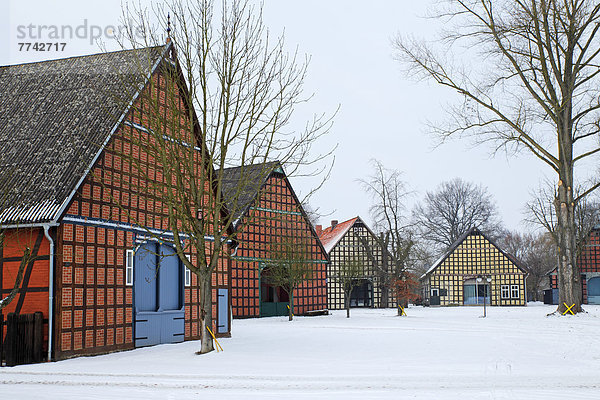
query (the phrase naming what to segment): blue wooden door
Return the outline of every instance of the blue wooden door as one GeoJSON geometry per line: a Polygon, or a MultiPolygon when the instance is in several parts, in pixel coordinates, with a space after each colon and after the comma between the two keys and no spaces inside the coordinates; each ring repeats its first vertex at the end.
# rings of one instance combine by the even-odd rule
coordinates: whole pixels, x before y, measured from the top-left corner
{"type": "Polygon", "coordinates": [[[228,298],[228,289],[224,289],[220,288],[218,291],[218,305],[217,328],[217,333],[227,333],[229,329],[229,316],[228,309],[229,305],[228,298]]]}
{"type": "Polygon", "coordinates": [[[177,256],[171,247],[156,243],[146,243],[136,251],[134,266],[134,299],[135,321],[135,346],[139,347],[167,343],[174,343],[184,341],[184,335],[183,268],[177,256]]]}
{"type": "Polygon", "coordinates": [[[587,296],[588,304],[600,304],[600,277],[594,277],[589,279],[587,283],[587,296]]]}

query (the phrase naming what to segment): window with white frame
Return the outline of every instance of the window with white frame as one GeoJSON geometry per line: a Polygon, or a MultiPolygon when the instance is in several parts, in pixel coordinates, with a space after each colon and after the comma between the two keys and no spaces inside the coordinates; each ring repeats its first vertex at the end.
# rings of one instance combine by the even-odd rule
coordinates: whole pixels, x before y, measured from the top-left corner
{"type": "Polygon", "coordinates": [[[510,297],[510,289],[509,285],[501,285],[501,299],[509,299],[510,297]]]}
{"type": "Polygon", "coordinates": [[[127,286],[131,286],[133,285],[134,275],[134,250],[127,250],[126,253],[126,282],[125,282],[127,286]]]}
{"type": "MultiPolygon", "coordinates": [[[[191,286],[191,271],[189,268],[185,267],[185,286],[187,287],[191,286]]],[[[186,255],[186,257],[191,263],[191,257],[190,255],[186,255]]]]}
{"type": "Polygon", "coordinates": [[[519,298],[519,286],[517,285],[511,285],[511,298],[519,298]]]}
{"type": "Polygon", "coordinates": [[[432,288],[431,291],[431,296],[434,297],[439,297],[439,289],[437,288],[432,288]]]}

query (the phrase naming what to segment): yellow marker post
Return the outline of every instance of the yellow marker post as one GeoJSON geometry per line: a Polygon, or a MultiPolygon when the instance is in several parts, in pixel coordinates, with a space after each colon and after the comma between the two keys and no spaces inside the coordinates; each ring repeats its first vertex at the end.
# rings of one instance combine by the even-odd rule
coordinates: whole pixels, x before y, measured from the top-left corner
{"type": "MultiPolygon", "coordinates": [[[[287,306],[288,310],[290,310],[290,306],[288,304],[287,306]]],[[[292,318],[294,315],[292,311],[292,313],[292,318]]]]}
{"type": "Polygon", "coordinates": [[[565,303],[563,301],[564,306],[567,308],[566,311],[564,311],[562,315],[566,315],[567,312],[569,312],[573,315],[575,315],[571,309],[574,307],[575,303],[570,306],[570,307],[565,303]]]}
{"type": "Polygon", "coordinates": [[[216,344],[216,348],[217,352],[222,351],[223,351],[223,349],[219,342],[217,340],[215,336],[209,327],[207,325],[207,329],[211,335],[213,339],[216,344]]]}
{"type": "Polygon", "coordinates": [[[404,306],[403,308],[400,304],[398,307],[399,307],[401,311],[400,316],[407,316],[406,312],[405,311],[404,306]]]}

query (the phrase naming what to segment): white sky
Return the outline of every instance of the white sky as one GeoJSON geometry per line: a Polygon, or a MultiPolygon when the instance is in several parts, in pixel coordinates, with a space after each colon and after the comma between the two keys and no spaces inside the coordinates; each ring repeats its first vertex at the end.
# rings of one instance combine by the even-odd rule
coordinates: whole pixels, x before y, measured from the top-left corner
{"type": "MultiPolygon", "coordinates": [[[[312,56],[306,91],[316,93],[309,110],[316,113],[331,112],[341,106],[330,134],[323,142],[323,149],[339,143],[335,166],[330,179],[319,193],[313,197],[311,203],[323,212],[334,212],[320,221],[326,226],[331,219],[345,220],[359,215],[368,221],[371,199],[363,192],[357,179],[367,177],[371,172],[369,161],[374,158],[382,161],[386,167],[403,171],[405,180],[416,193],[416,201],[443,181],[457,177],[486,186],[496,201],[504,224],[511,229],[525,229],[521,224],[523,206],[543,175],[552,176],[549,168],[527,154],[507,157],[502,153],[493,158],[489,147],[473,147],[468,140],[456,140],[433,149],[435,140],[427,134],[425,121],[443,119],[445,104],[453,99],[453,94],[426,83],[417,83],[405,76],[399,63],[393,59],[392,37],[397,33],[430,36],[437,30],[433,21],[422,18],[432,0],[381,0],[373,3],[345,0],[305,0],[301,1],[265,0],[264,9],[265,21],[275,35],[285,29],[286,41],[292,51],[298,46],[300,52],[312,56]]],[[[0,65],[95,53],[99,51],[99,47],[88,39],[69,39],[64,52],[19,51],[18,42],[36,39],[17,39],[19,25],[71,25],[75,27],[85,24],[102,26],[117,25],[120,17],[120,0],[86,1],[29,1],[1,0],[0,5],[0,65]]],[[[299,179],[292,182],[299,193],[306,192],[315,180],[299,179]]],[[[298,119],[297,125],[300,130],[306,121],[298,119]]]]}

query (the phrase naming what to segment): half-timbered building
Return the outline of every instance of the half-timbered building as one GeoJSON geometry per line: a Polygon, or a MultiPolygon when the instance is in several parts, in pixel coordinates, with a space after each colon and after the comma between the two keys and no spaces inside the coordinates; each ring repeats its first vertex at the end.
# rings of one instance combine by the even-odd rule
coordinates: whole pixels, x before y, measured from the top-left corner
{"type": "MultiPolygon", "coordinates": [[[[172,111],[169,107],[189,107],[181,91],[186,90],[184,82],[176,79],[178,66],[172,44],[162,46],[2,67],[0,72],[0,227],[5,235],[4,247],[0,249],[0,281],[3,298],[11,291],[24,247],[30,247],[35,258],[27,265],[18,295],[1,313],[29,313],[41,311],[44,317],[44,345],[49,359],[60,359],[83,354],[96,354],[162,343],[170,343],[201,338],[200,311],[200,289],[195,275],[187,273],[167,239],[173,240],[169,228],[169,216],[159,193],[139,192],[134,189],[154,181],[164,180],[161,164],[139,144],[147,136],[147,117],[140,100],[154,96],[163,110],[172,111]]],[[[230,286],[228,261],[224,257],[214,276],[213,330],[228,335],[230,302],[216,300],[229,295],[230,286]]],[[[195,140],[191,132],[183,132],[191,144],[195,140]]]]}
{"type": "Polygon", "coordinates": [[[423,299],[431,305],[451,306],[455,305],[481,305],[485,303],[489,305],[508,306],[526,305],[526,271],[521,268],[513,257],[501,249],[476,228],[472,228],[460,237],[441,258],[437,260],[421,278],[423,299]]]}
{"type": "MultiPolygon", "coordinates": [[[[589,233],[583,246],[577,258],[577,265],[581,274],[582,296],[582,304],[600,304],[600,225],[596,225],[589,233]]],[[[544,303],[558,304],[559,299],[558,288],[558,277],[556,269],[549,273],[551,291],[550,289],[549,295],[545,295],[544,303]]]]}
{"type": "Polygon", "coordinates": [[[330,259],[330,263],[327,272],[328,276],[327,287],[328,308],[333,309],[345,309],[345,296],[342,285],[335,277],[346,262],[359,262],[363,267],[363,275],[358,280],[351,294],[350,307],[394,307],[395,303],[390,290],[384,285],[389,267],[384,264],[384,250],[379,244],[375,235],[359,216],[340,223],[336,220],[331,221],[331,225],[323,230],[322,225],[317,225],[316,229],[320,239],[330,259]]]}
{"type": "Polygon", "coordinates": [[[233,317],[240,318],[288,315],[288,306],[292,307],[295,314],[300,315],[327,310],[326,285],[326,268],[328,257],[315,232],[279,161],[224,169],[224,190],[227,197],[236,199],[238,204],[230,204],[229,208],[238,212],[235,227],[238,246],[231,267],[233,317]],[[307,279],[294,291],[292,305],[287,293],[280,287],[273,287],[267,277],[269,267],[280,254],[276,250],[279,244],[287,242],[299,244],[308,267],[307,279]]]}

